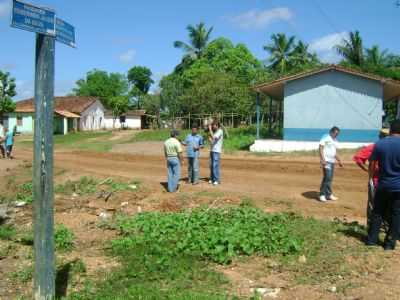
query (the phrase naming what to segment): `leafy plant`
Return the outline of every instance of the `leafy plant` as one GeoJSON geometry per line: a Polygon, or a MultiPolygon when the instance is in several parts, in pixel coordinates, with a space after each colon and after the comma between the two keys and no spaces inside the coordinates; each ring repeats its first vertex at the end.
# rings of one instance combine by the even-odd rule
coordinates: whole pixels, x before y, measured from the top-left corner
{"type": "Polygon", "coordinates": [[[95,193],[98,183],[97,179],[90,177],[84,176],[79,179],[80,180],[74,180],[76,181],[69,180],[62,184],[57,185],[55,191],[56,193],[69,194],[75,193],[79,195],[85,195],[95,193]]]}
{"type": "Polygon", "coordinates": [[[74,245],[75,236],[73,232],[62,224],[56,226],[54,236],[55,247],[57,250],[68,251],[73,250],[71,249],[75,246],[74,245]]]}
{"type": "Polygon", "coordinates": [[[33,277],[34,268],[33,265],[29,265],[31,266],[27,266],[22,269],[18,270],[11,274],[11,278],[18,281],[18,282],[25,283],[29,282],[33,277]]]}
{"type": "Polygon", "coordinates": [[[20,201],[25,202],[28,204],[32,203],[33,201],[33,186],[32,182],[26,182],[17,186],[17,190],[16,197],[17,201],[20,201]]]}
{"type": "Polygon", "coordinates": [[[277,215],[270,215],[250,206],[243,206],[238,208],[220,209],[210,209],[204,208],[196,209],[191,212],[162,214],[157,212],[144,213],[131,218],[120,218],[119,223],[119,229],[124,238],[114,241],[112,247],[117,252],[124,248],[135,247],[139,245],[151,245],[155,248],[167,248],[166,252],[170,251],[170,255],[177,256],[183,254],[208,258],[216,262],[225,264],[230,263],[233,258],[240,255],[251,255],[256,253],[267,256],[279,253],[284,255],[298,252],[301,248],[302,240],[291,234],[288,229],[289,216],[283,214],[277,215]]]}

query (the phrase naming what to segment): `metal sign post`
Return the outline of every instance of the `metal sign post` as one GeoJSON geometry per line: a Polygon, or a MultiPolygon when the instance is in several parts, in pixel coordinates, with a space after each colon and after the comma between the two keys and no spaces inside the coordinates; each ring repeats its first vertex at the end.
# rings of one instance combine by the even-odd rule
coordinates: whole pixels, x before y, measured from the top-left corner
{"type": "Polygon", "coordinates": [[[54,73],[55,41],[53,37],[48,36],[41,34],[37,34],[36,40],[35,83],[35,112],[34,145],[33,180],[34,202],[34,244],[35,262],[34,285],[34,295],[36,300],[41,300],[54,299],[55,295],[54,238],[53,230],[54,226],[53,205],[53,111],[54,89],[54,73]]]}
{"type": "Polygon", "coordinates": [[[53,164],[53,149],[54,81],[55,59],[55,39],[70,46],[75,48],[75,30],[73,26],[60,19],[56,18],[55,12],[50,9],[37,6],[18,0],[13,0],[12,18],[11,26],[21,29],[36,32],[35,79],[35,101],[33,179],[34,209],[34,256],[35,260],[34,283],[34,300],[49,300],[55,298],[55,265],[54,242],[54,219],[53,164]]]}

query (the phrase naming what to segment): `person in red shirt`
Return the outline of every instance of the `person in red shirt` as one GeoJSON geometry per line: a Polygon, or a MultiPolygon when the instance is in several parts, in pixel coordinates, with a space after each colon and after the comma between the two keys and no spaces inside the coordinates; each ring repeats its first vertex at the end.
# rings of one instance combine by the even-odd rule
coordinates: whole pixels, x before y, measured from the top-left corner
{"type": "MultiPolygon", "coordinates": [[[[368,193],[367,216],[367,226],[369,226],[373,208],[374,204],[373,202],[375,193],[377,187],[379,174],[379,166],[376,165],[374,171],[372,180],[368,184],[368,193]]],[[[376,144],[371,144],[362,148],[353,156],[353,160],[361,169],[367,173],[369,172],[369,168],[367,164],[376,144]]],[[[381,129],[379,137],[381,139],[389,135],[389,129],[381,129]]]]}

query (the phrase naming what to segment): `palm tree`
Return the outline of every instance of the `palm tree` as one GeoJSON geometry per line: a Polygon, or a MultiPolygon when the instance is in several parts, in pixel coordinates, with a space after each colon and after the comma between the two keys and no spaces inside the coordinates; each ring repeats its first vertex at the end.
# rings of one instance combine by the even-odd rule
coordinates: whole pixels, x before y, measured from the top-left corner
{"type": "Polygon", "coordinates": [[[363,42],[361,37],[359,31],[354,31],[356,32],[350,32],[348,38],[349,39],[343,39],[341,44],[335,47],[337,51],[347,62],[355,65],[360,66],[363,64],[364,60],[364,53],[363,42]]]}
{"type": "Polygon", "coordinates": [[[202,53],[208,44],[213,27],[207,29],[204,23],[202,22],[194,26],[190,25],[186,26],[189,33],[189,39],[190,43],[188,44],[184,42],[180,41],[174,41],[174,47],[181,49],[185,51],[187,56],[191,57],[192,59],[196,59],[200,57],[202,53]]]}
{"type": "Polygon", "coordinates": [[[293,64],[297,66],[301,66],[309,64],[315,64],[319,63],[318,56],[314,53],[310,53],[308,47],[309,49],[309,45],[300,40],[301,41],[298,41],[290,55],[292,58],[293,64]]]}
{"type": "Polygon", "coordinates": [[[287,71],[287,68],[290,63],[291,62],[294,48],[295,38],[294,36],[290,36],[288,39],[284,33],[280,33],[276,34],[273,34],[271,37],[272,42],[262,48],[271,54],[269,60],[271,63],[270,67],[274,69],[283,74],[287,71]]]}
{"type": "Polygon", "coordinates": [[[388,60],[388,50],[386,49],[382,51],[381,52],[378,45],[374,45],[369,49],[365,49],[366,53],[366,62],[371,65],[376,66],[382,66],[387,64],[388,60]]]}

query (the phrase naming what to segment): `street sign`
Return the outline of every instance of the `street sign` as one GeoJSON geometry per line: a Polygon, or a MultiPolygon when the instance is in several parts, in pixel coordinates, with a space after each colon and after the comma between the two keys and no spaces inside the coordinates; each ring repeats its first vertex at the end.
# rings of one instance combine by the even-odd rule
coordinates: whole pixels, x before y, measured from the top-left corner
{"type": "Polygon", "coordinates": [[[21,29],[51,36],[55,36],[55,12],[51,9],[35,6],[31,4],[26,3],[20,0],[13,0],[12,19],[11,26],[21,29]]]}
{"type": "Polygon", "coordinates": [[[56,18],[56,40],[67,45],[72,47],[76,47],[75,40],[75,28],[70,24],[62,20],[63,19],[56,18]]]}

